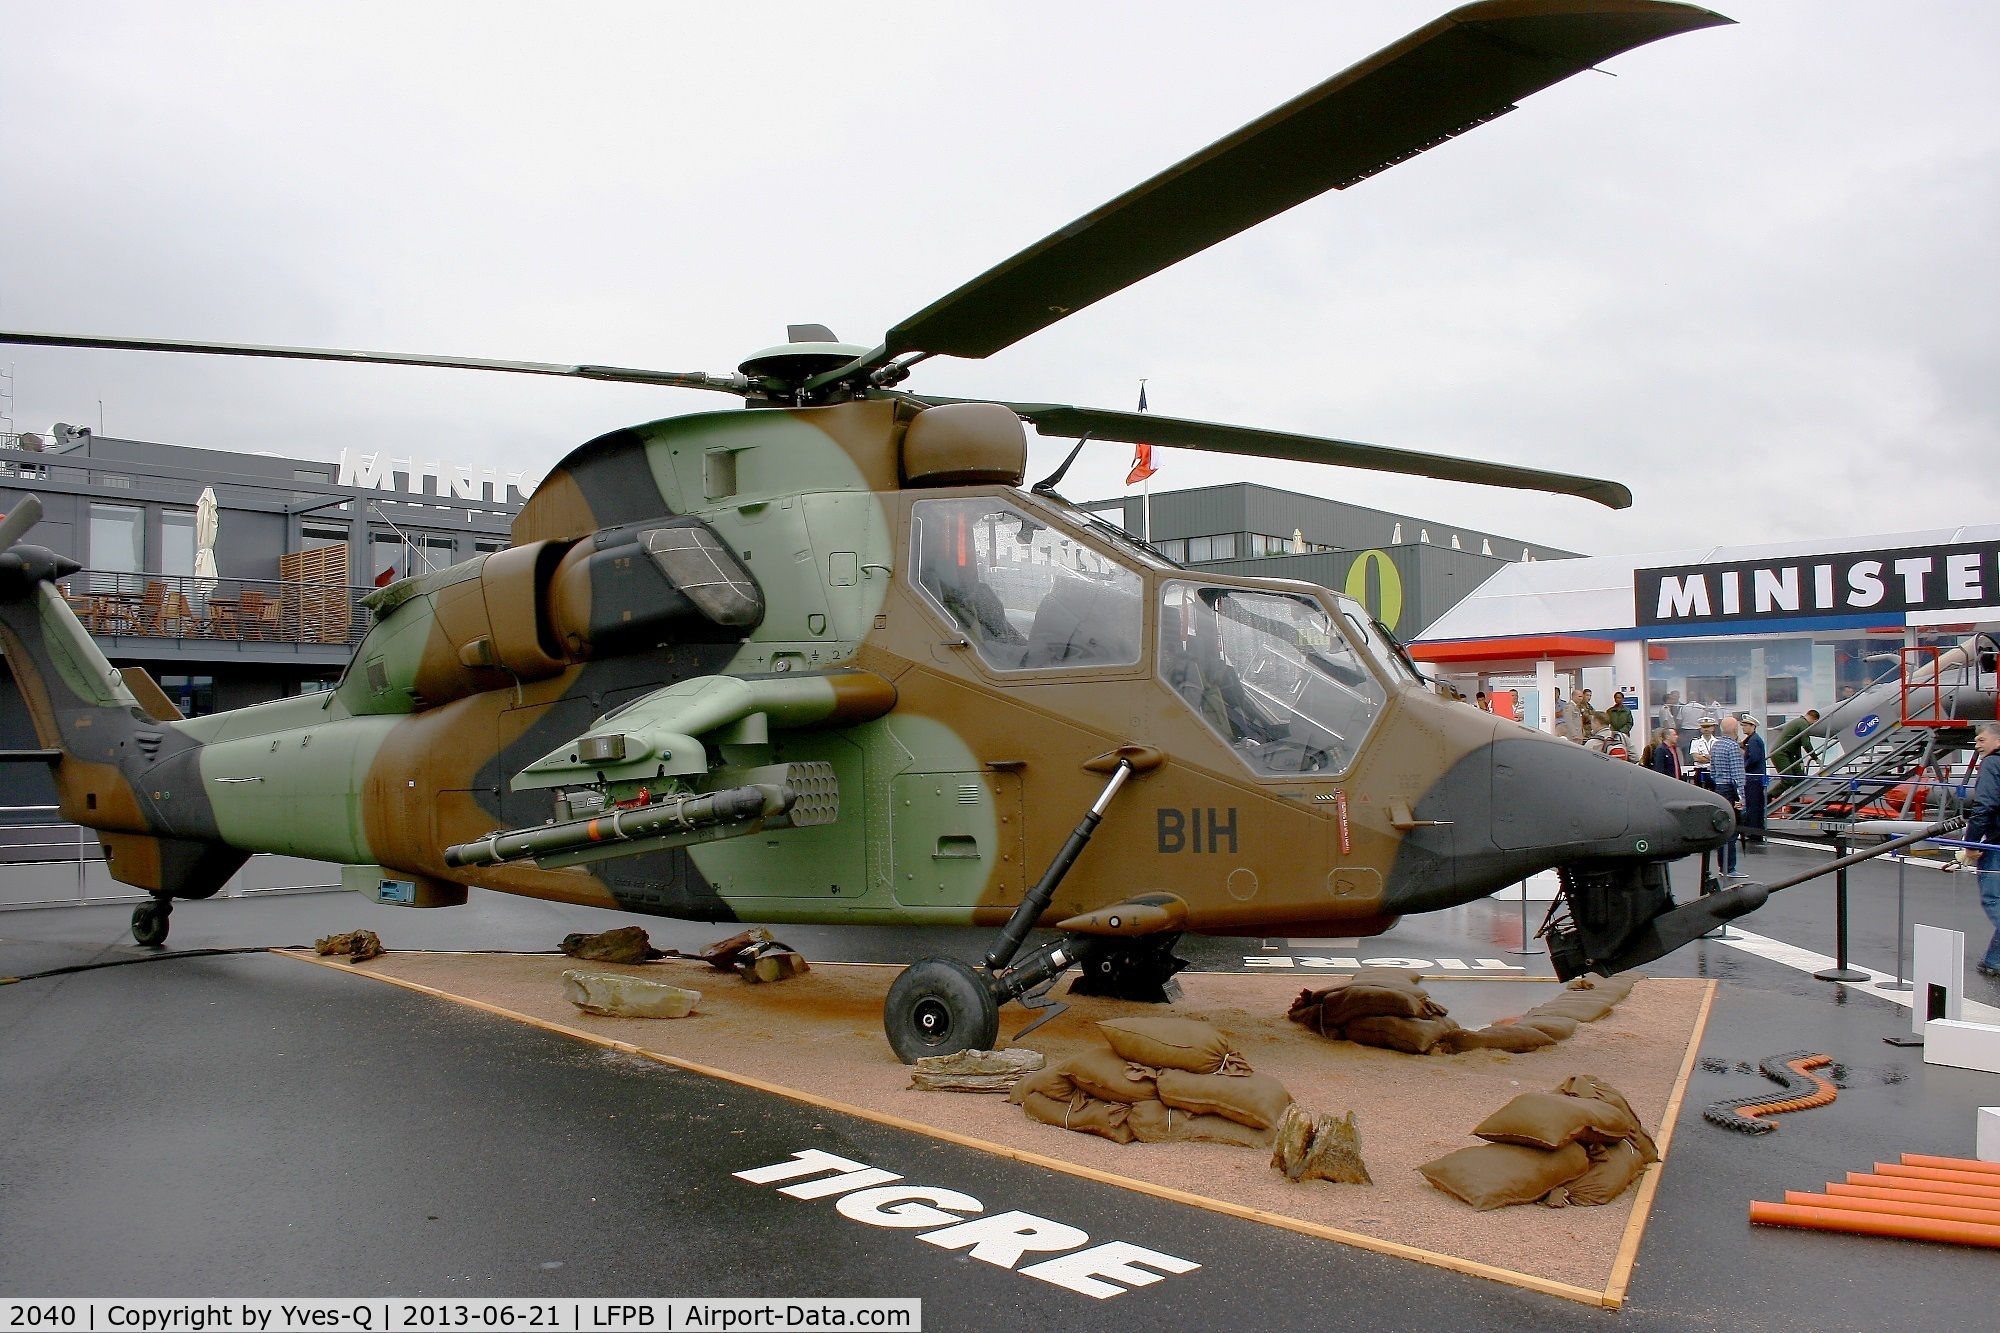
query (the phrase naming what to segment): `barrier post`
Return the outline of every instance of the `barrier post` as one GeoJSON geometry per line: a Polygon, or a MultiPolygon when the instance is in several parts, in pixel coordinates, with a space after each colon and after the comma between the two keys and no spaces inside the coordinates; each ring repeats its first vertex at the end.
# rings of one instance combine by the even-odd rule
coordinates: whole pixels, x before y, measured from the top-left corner
{"type": "MultiPolygon", "coordinates": [[[[1849,923],[1848,870],[1843,864],[1836,872],[1836,967],[1811,974],[1817,979],[1839,982],[1864,982],[1869,980],[1869,974],[1849,966],[1849,923]]],[[[1832,841],[1837,862],[1847,855],[1845,838],[1836,834],[1832,841]]]]}
{"type": "Polygon", "coordinates": [[[1531,946],[1528,922],[1527,891],[1527,882],[1524,878],[1519,885],[1521,897],[1521,938],[1520,947],[1507,949],[1507,953],[1524,956],[1538,952],[1531,946]]]}
{"type": "Polygon", "coordinates": [[[1888,991],[1909,991],[1913,987],[1904,977],[1905,937],[1905,885],[1908,851],[1898,854],[1897,912],[1895,981],[1879,984],[1877,989],[1888,991]]]}

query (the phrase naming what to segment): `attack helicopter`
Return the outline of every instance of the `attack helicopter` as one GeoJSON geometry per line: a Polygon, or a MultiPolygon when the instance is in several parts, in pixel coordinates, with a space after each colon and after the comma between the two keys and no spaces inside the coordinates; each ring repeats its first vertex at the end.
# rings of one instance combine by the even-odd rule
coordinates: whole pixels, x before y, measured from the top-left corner
{"type": "Polygon", "coordinates": [[[141,668],[111,666],[56,589],[76,564],[24,541],[40,510],[31,496],[0,521],[0,640],[27,703],[66,818],[97,831],[112,876],[153,895],[132,917],[139,943],[162,944],[174,901],[212,896],[253,851],[324,859],[375,901],[425,909],[465,903],[469,887],[695,921],[988,927],[997,932],[982,965],[926,958],[901,972],[885,1004],[885,1032],[902,1059],[994,1044],[1005,1003],[1052,1011],[1055,981],[1076,967],[1075,992],[1170,1000],[1180,934],[1377,934],[1408,913],[1460,906],[1549,867],[1561,870],[1561,900],[1546,930],[1558,971],[1614,970],[1652,959],[1755,904],[1738,894],[1673,905],[1666,863],[1720,845],[1734,825],[1720,798],[1437,696],[1389,633],[1354,599],[1309,583],[1193,572],[1066,502],[1055,489],[1085,441],[1136,442],[1556,492],[1624,508],[1631,496],[1618,482],[1327,438],[1077,406],[925,397],[902,386],[931,357],[985,358],[1163,268],[1328,190],[1343,190],[1515,109],[1517,101],[1622,51],[1728,19],[1662,0],[1486,0],[1454,10],[997,265],[896,326],[872,349],[806,324],[727,374],[57,334],[0,333],[14,344],[360,362],[546,375],[719,391],[748,408],[671,417],[591,439],[550,470],[516,517],[508,549],[395,582],[366,599],[374,621],[332,690],[186,719],[141,668]],[[1078,442],[1057,474],[1026,488],[1027,428],[1078,442]]]}

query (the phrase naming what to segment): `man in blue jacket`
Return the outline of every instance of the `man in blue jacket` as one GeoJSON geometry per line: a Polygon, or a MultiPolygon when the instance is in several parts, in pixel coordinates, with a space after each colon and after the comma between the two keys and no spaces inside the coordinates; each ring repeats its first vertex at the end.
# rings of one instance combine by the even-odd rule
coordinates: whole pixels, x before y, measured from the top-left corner
{"type": "MultiPolygon", "coordinates": [[[[2000,845],[2000,761],[1991,757],[2000,750],[2000,722],[1983,723],[1975,735],[1974,747],[1980,758],[1969,823],[1962,837],[1968,841],[2000,845]]],[[[1977,970],[1982,974],[2000,978],[2000,851],[1965,848],[1957,854],[1961,863],[1976,866],[1983,910],[1995,927],[1995,934],[1977,970]]]]}
{"type": "Polygon", "coordinates": [[[1672,727],[1666,727],[1659,734],[1657,742],[1653,749],[1652,766],[1658,771],[1677,779],[1682,778],[1682,769],[1678,749],[1678,731],[1672,727]]]}

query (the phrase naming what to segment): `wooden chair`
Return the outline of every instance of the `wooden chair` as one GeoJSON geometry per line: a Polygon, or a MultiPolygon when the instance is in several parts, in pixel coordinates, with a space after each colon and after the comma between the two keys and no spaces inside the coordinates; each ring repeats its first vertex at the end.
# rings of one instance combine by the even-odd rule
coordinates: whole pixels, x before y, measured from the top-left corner
{"type": "Polygon", "coordinates": [[[164,626],[167,589],[165,584],[156,580],[147,580],[136,611],[134,629],[136,633],[152,636],[164,636],[166,632],[164,626]]]}
{"type": "Polygon", "coordinates": [[[210,596],[207,601],[207,620],[204,628],[206,637],[233,641],[242,639],[240,621],[240,601],[231,597],[210,596]]]}
{"type": "Polygon", "coordinates": [[[198,631],[198,623],[185,593],[177,589],[168,591],[161,614],[161,630],[164,635],[177,638],[194,636],[198,631]]]}
{"type": "Polygon", "coordinates": [[[280,637],[282,606],[279,600],[257,590],[244,590],[240,595],[241,638],[263,640],[280,637]]]}

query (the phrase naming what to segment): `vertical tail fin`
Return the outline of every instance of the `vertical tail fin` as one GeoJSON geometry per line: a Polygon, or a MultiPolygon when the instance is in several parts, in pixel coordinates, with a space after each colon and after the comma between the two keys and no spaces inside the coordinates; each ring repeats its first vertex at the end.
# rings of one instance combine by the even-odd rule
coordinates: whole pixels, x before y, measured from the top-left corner
{"type": "Polygon", "coordinates": [[[142,703],[80,622],[54,582],[81,568],[76,562],[20,540],[40,517],[40,502],[30,495],[0,522],[0,641],[42,747],[62,754],[52,769],[62,817],[99,831],[114,879],[157,892],[197,898],[216,892],[246,857],[221,844],[199,780],[199,742],[163,724],[156,708],[142,703]]]}

